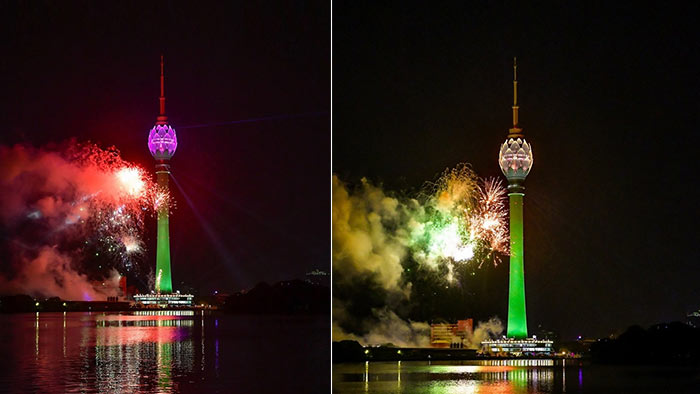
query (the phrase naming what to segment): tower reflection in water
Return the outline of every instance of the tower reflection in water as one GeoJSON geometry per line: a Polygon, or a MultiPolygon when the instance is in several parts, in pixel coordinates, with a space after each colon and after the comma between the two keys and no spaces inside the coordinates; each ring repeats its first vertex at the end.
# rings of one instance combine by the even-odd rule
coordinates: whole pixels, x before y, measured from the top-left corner
{"type": "Polygon", "coordinates": [[[543,392],[553,392],[555,380],[553,367],[554,360],[541,359],[535,360],[526,360],[488,360],[478,361],[473,365],[463,365],[435,366],[437,372],[456,375],[460,376],[453,381],[439,380],[432,388],[431,392],[449,393],[454,392],[470,392],[474,393],[485,392],[491,392],[495,389],[500,393],[543,392]]]}
{"type": "MultiPolygon", "coordinates": [[[[126,315],[106,315],[98,317],[96,322],[95,351],[95,372],[96,381],[87,383],[86,388],[95,385],[99,392],[113,392],[125,389],[143,392],[172,392],[178,384],[173,381],[173,371],[177,371],[177,375],[188,374],[193,371],[195,361],[200,359],[196,353],[201,353],[201,362],[204,363],[204,342],[200,342],[201,349],[196,349],[193,339],[194,315],[193,311],[155,311],[151,312],[136,312],[126,315]]],[[[88,378],[90,371],[86,370],[85,378],[88,378]]]]}
{"type": "Polygon", "coordinates": [[[19,393],[124,393],[133,394],[167,392],[230,392],[233,386],[239,392],[323,392],[330,384],[319,371],[323,365],[331,365],[325,337],[327,333],[327,316],[295,317],[229,315],[208,311],[167,314],[162,313],[138,314],[127,312],[45,312],[26,314],[0,314],[0,392],[19,393]],[[285,340],[271,340],[279,337],[280,327],[285,327],[285,340]]]}

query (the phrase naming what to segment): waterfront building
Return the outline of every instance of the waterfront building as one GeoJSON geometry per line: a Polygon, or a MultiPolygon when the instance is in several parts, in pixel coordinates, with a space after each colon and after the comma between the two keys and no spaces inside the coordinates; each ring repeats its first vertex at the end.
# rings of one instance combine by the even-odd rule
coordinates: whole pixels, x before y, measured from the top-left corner
{"type": "Polygon", "coordinates": [[[514,356],[518,357],[537,356],[550,356],[554,355],[553,345],[553,341],[538,339],[536,337],[520,339],[502,337],[501,339],[482,341],[480,352],[483,355],[498,356],[514,356]]]}
{"type": "Polygon", "coordinates": [[[465,319],[457,321],[457,324],[443,323],[437,323],[431,324],[430,339],[431,347],[440,348],[464,348],[466,340],[469,340],[473,334],[473,319],[465,319]]]}
{"type": "Polygon", "coordinates": [[[190,294],[179,294],[179,292],[173,293],[154,293],[148,294],[140,294],[133,296],[138,305],[139,303],[146,307],[164,307],[187,306],[192,306],[194,296],[190,294]]]}
{"type": "Polygon", "coordinates": [[[686,316],[686,322],[690,325],[696,328],[700,328],[700,310],[699,310],[688,313],[686,316]]]}

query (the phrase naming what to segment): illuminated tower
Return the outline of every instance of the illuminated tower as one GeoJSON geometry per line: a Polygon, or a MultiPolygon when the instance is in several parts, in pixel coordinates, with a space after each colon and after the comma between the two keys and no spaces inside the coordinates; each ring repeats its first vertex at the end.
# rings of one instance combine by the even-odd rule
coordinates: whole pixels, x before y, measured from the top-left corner
{"type": "Polygon", "coordinates": [[[523,205],[524,199],[524,182],[531,169],[533,162],[533,156],[531,148],[524,138],[522,130],[518,125],[517,84],[517,64],[514,57],[513,104],[513,125],[506,140],[500,148],[499,157],[499,165],[508,180],[508,188],[510,215],[510,251],[509,296],[507,330],[508,338],[522,339],[528,337],[527,326],[524,275],[523,205]]]}
{"type": "MultiPolygon", "coordinates": [[[[160,191],[167,192],[170,173],[169,161],[174,154],[177,147],[176,131],[167,123],[165,112],[164,79],[164,69],[163,56],[161,56],[160,81],[161,86],[159,102],[160,106],[160,112],[156,124],[150,131],[148,139],[148,147],[152,155],[156,160],[156,166],[157,184],[160,191]]],[[[161,204],[158,209],[157,244],[156,255],[155,290],[159,293],[172,293],[172,285],[169,240],[169,209],[168,204],[161,204]]]]}

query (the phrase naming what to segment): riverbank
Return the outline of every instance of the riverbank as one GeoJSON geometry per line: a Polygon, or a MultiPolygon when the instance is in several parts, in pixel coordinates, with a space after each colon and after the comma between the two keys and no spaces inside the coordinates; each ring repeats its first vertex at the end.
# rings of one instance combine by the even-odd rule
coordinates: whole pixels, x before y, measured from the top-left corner
{"type": "MultiPolygon", "coordinates": [[[[435,361],[440,360],[444,361],[453,360],[503,360],[520,359],[515,357],[500,357],[482,356],[478,354],[476,349],[438,348],[406,348],[386,346],[372,347],[364,347],[355,341],[340,341],[338,342],[333,342],[333,363],[372,361],[435,361]]],[[[522,359],[563,359],[563,356],[543,356],[541,357],[528,357],[522,359]]]]}

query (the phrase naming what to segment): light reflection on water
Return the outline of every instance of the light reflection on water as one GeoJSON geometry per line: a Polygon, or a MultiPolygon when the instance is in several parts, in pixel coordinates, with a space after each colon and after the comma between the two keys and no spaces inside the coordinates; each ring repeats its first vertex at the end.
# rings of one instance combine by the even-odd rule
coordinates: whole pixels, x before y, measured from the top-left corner
{"type": "MultiPolygon", "coordinates": [[[[150,311],[127,313],[97,313],[67,314],[35,313],[35,366],[20,365],[20,371],[33,372],[34,368],[41,372],[34,383],[43,390],[59,392],[146,392],[165,393],[177,391],[176,383],[173,379],[173,369],[180,375],[186,375],[192,372],[196,353],[203,353],[204,343],[199,341],[200,349],[196,349],[193,340],[194,315],[192,311],[150,311]],[[60,358],[57,353],[55,338],[60,329],[60,358]],[[58,373],[62,368],[68,379],[59,379],[58,373]]],[[[206,360],[203,356],[200,363],[205,364],[206,360]]]]}
{"type": "Polygon", "coordinates": [[[113,313],[48,313],[0,315],[0,392],[99,393],[167,393],[190,392],[229,392],[233,385],[245,392],[280,392],[289,387],[296,387],[303,392],[317,392],[322,385],[329,386],[327,375],[314,379],[319,369],[319,362],[329,366],[329,360],[322,357],[330,351],[318,345],[329,343],[325,321],[329,317],[285,317],[212,315],[189,311],[150,311],[113,313]],[[264,369],[274,359],[289,366],[289,373],[278,374],[279,380],[262,379],[270,373],[264,369]],[[283,343],[278,339],[281,326],[286,329],[291,338],[283,343]],[[277,346],[286,345],[291,352],[279,354],[277,346]],[[295,376],[303,379],[292,381],[295,376]]]}
{"type": "Polygon", "coordinates": [[[633,393],[638,394],[677,393],[698,394],[700,385],[700,369],[693,365],[686,366],[670,365],[599,365],[577,360],[480,360],[458,361],[411,361],[343,363],[333,365],[333,393],[488,393],[519,394],[571,393],[633,393]]]}
{"type": "MultiPolygon", "coordinates": [[[[536,360],[481,360],[459,361],[422,361],[366,362],[362,364],[337,364],[333,366],[334,392],[345,393],[389,393],[412,392],[457,393],[539,393],[566,392],[565,381],[566,366],[560,361],[540,359],[536,360]]],[[[582,370],[576,367],[579,371],[579,385],[583,384],[582,370]]]]}

